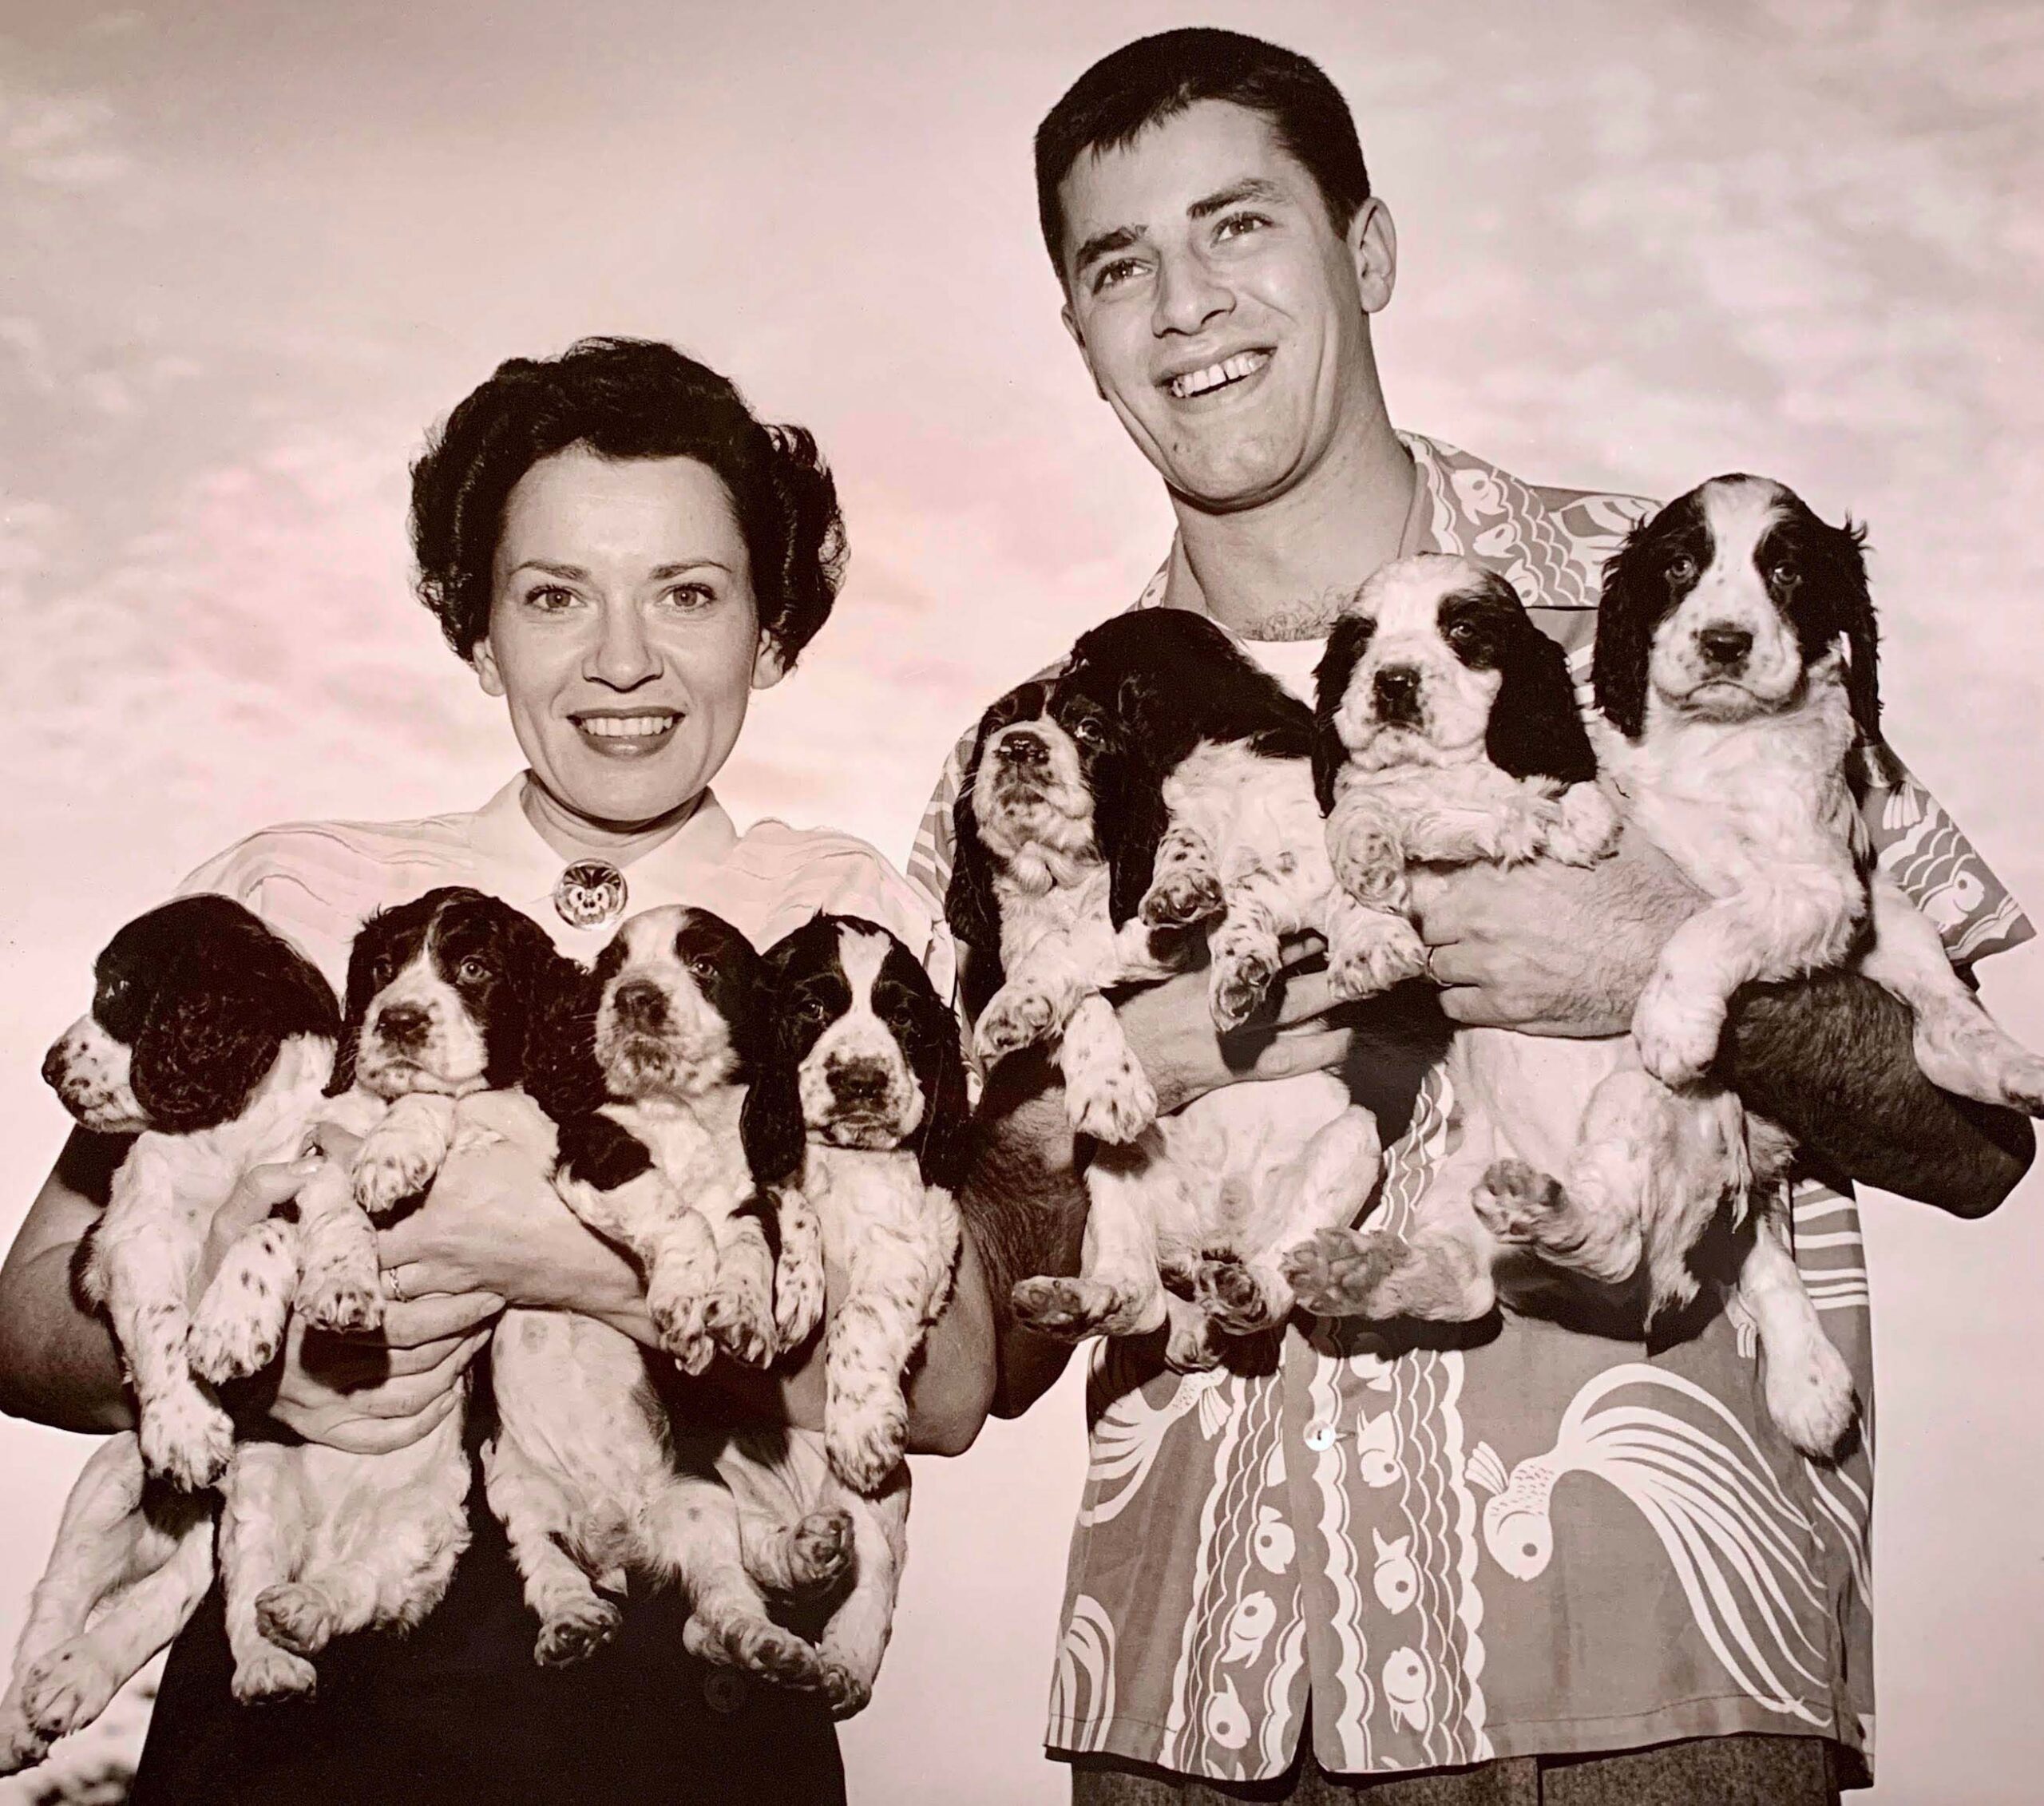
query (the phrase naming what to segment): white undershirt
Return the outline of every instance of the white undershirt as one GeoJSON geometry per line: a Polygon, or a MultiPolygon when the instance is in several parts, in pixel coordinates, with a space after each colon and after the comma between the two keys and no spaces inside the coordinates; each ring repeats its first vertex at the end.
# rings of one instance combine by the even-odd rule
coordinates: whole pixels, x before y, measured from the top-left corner
{"type": "Polygon", "coordinates": [[[1237,639],[1237,644],[1250,658],[1310,707],[1315,700],[1314,671],[1325,652],[1327,640],[1324,637],[1279,641],[1237,639]]]}

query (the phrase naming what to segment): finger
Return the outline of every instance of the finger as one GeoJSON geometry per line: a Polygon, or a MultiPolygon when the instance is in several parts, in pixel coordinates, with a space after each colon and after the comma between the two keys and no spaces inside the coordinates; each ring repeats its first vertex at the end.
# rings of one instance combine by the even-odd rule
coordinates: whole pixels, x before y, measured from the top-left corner
{"type": "Polygon", "coordinates": [[[1276,1036],[1258,1053],[1249,1070],[1257,1079],[1281,1079],[1312,1071],[1331,1070],[1345,1062],[1353,1046],[1353,1031],[1345,1028],[1313,1030],[1276,1036]]]}
{"type": "Polygon", "coordinates": [[[1436,984],[1445,988],[1480,987],[1487,974],[1487,962],[1480,950],[1468,943],[1457,941],[1438,944],[1430,947],[1426,972],[1436,984]]]}
{"type": "Polygon", "coordinates": [[[414,1376],[431,1371],[442,1364],[450,1353],[469,1342],[475,1333],[471,1332],[386,1351],[371,1383],[378,1383],[390,1378],[414,1376]]]}
{"type": "Polygon", "coordinates": [[[295,1198],[324,1162],[315,1155],[289,1162],[271,1163],[253,1167],[244,1172],[216,1214],[215,1226],[233,1234],[265,1218],[279,1206],[295,1198]]]}
{"type": "Polygon", "coordinates": [[[379,1384],[353,1395],[351,1404],[366,1415],[384,1419],[416,1416],[436,1399],[457,1388],[462,1372],[488,1340],[487,1333],[477,1333],[459,1341],[439,1361],[416,1374],[395,1375],[379,1384]]]}
{"type": "Polygon", "coordinates": [[[452,1390],[430,1402],[412,1416],[363,1418],[331,1427],[315,1438],[342,1452],[365,1455],[389,1454],[412,1445],[438,1428],[458,1407],[462,1399],[460,1392],[452,1390]]]}
{"type": "Polygon", "coordinates": [[[1510,1020],[1487,991],[1473,985],[1462,985],[1444,990],[1438,999],[1443,1012],[1452,1020],[1465,1026],[1500,1027],[1510,1025],[1510,1020]]]}
{"type": "MultiPolygon", "coordinates": [[[[416,1209],[393,1226],[377,1230],[376,1246],[378,1265],[386,1273],[406,1265],[420,1261],[433,1247],[434,1238],[421,1222],[431,1214],[429,1209],[416,1209]]],[[[422,1295],[427,1288],[421,1287],[422,1295]]]]}
{"type": "Polygon", "coordinates": [[[1281,1028],[1309,1021],[1322,1015],[1343,1000],[1334,995],[1325,968],[1286,976],[1273,1023],[1281,1028]]]}
{"type": "Polygon", "coordinates": [[[494,1319],[504,1308],[504,1300],[493,1293],[481,1291],[413,1296],[407,1286],[406,1298],[386,1302],[380,1340],[390,1349],[411,1349],[457,1337],[494,1319]]]}
{"type": "Polygon", "coordinates": [[[351,1166],[362,1139],[331,1123],[321,1123],[313,1129],[313,1140],[322,1152],[339,1163],[351,1166]]]}

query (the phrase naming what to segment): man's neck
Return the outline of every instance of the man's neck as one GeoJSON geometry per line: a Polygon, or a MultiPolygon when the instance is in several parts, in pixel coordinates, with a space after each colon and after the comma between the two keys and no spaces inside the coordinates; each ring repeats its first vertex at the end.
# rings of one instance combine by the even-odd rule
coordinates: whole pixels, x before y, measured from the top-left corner
{"type": "Polygon", "coordinates": [[[1213,513],[1177,503],[1179,533],[1166,599],[1174,605],[1198,608],[1245,638],[1291,640],[1322,636],[1372,573],[1400,555],[1418,477],[1412,460],[1380,410],[1369,434],[1351,447],[1335,446],[1310,476],[1265,505],[1232,513],[1213,513]]]}

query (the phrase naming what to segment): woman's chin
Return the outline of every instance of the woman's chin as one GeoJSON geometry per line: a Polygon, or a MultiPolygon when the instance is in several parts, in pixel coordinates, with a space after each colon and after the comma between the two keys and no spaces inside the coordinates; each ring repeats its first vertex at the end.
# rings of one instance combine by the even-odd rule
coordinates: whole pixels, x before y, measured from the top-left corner
{"type": "Polygon", "coordinates": [[[690,807],[707,787],[722,760],[711,762],[698,751],[677,746],[652,756],[581,754],[539,770],[549,798],[557,807],[589,824],[613,831],[648,827],[690,807]]]}

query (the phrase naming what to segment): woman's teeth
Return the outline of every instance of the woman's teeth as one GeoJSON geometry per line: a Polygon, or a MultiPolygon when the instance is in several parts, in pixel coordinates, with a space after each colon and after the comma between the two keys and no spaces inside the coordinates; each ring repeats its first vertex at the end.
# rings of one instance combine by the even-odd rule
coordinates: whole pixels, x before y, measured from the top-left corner
{"type": "Polygon", "coordinates": [[[1270,353],[1264,351],[1242,353],[1199,370],[1185,374],[1172,379],[1169,386],[1171,394],[1179,398],[1188,398],[1242,378],[1263,367],[1270,361],[1270,353]]]}
{"type": "Polygon", "coordinates": [[[578,719],[577,724],[581,731],[594,737],[623,739],[653,737],[670,731],[679,719],[676,715],[662,714],[631,717],[587,716],[578,719]]]}

